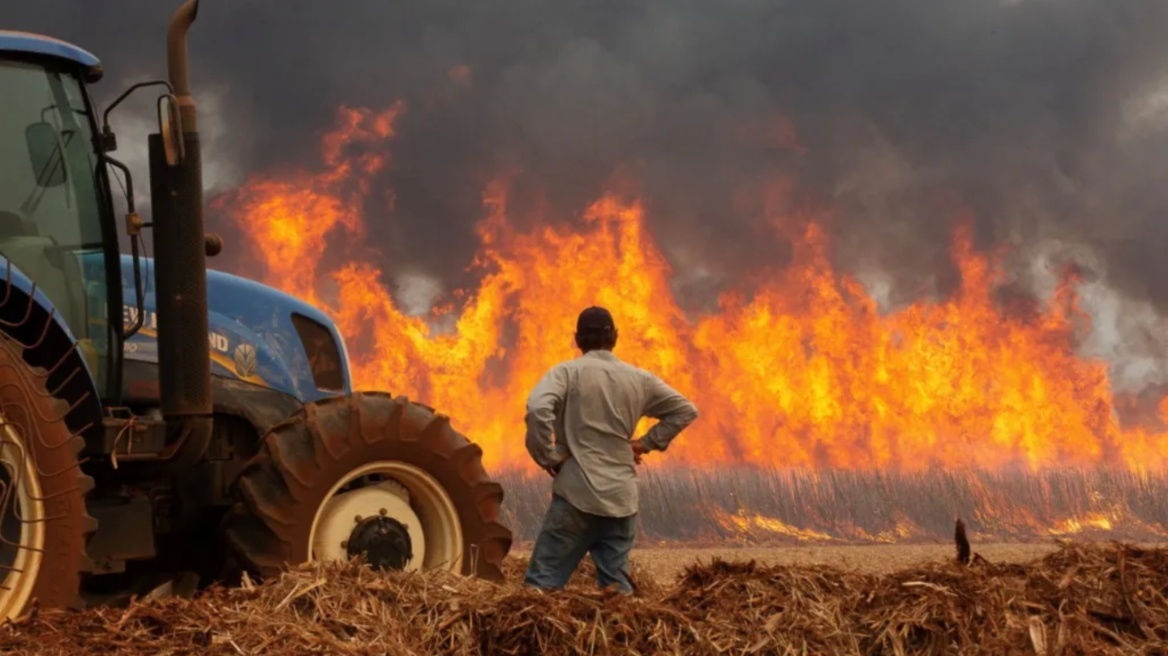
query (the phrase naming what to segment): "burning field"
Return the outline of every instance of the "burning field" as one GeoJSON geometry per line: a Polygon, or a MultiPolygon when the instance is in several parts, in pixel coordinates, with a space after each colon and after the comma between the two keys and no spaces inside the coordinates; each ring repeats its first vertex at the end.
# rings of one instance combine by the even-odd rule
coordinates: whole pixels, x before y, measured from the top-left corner
{"type": "MultiPolygon", "coordinates": [[[[478,253],[468,269],[473,284],[429,299],[427,308],[407,311],[379,253],[367,244],[369,198],[393,199],[374,183],[391,162],[398,124],[410,109],[399,102],[383,111],[343,107],[332,130],[323,135],[318,166],[253,176],[244,186],[215,200],[214,209],[243,233],[249,252],[241,270],[328,310],[346,337],[358,387],[391,390],[437,407],[484,449],[486,463],[507,482],[506,511],[521,540],[531,538],[547,500],[548,482],[530,463],[523,447],[523,399],[548,366],[573,356],[572,323],[579,309],[595,303],[611,308],[622,332],[617,354],[664,377],[698,404],[702,417],[665,455],[653,455],[645,468],[642,530],[653,540],[771,544],[904,542],[945,540],[954,517],[964,518],[976,539],[1023,540],[1054,536],[1160,539],[1168,532],[1161,475],[1168,463],[1168,435],[1159,398],[1116,392],[1107,362],[1081,354],[1080,344],[1092,336],[1091,316],[1081,308],[1081,291],[1092,287],[1071,264],[1047,260],[1037,279],[1047,295],[1006,294],[1017,281],[1006,267],[1007,252],[974,249],[968,215],[954,222],[948,261],[957,275],[952,291],[889,306],[866,283],[831,263],[830,213],[793,204],[794,182],[776,177],[743,201],[776,246],[775,262],[740,278],[705,307],[694,307],[677,292],[678,277],[648,229],[649,216],[634,179],[621,175],[577,217],[546,216],[526,203],[514,208],[511,179],[502,175],[483,190],[478,253]]],[[[799,146],[786,123],[788,148],[799,146]]]]}
{"type": "MultiPolygon", "coordinates": [[[[957,224],[950,253],[961,281],[951,296],[884,311],[859,280],[833,268],[828,257],[830,240],[817,216],[779,214],[760,217],[790,251],[786,266],[759,270],[736,288],[722,293],[712,311],[684,312],[672,290],[672,271],[645,227],[645,209],[632,192],[613,191],[591,204],[576,223],[560,228],[510,214],[506,179],[484,191],[484,217],[478,225],[481,249],[471,267],[481,275],[476,286],[456,292],[421,316],[406,314],[386,284],[376,255],[362,247],[364,205],[371,175],[383,168],[401,106],[382,112],[342,109],[337,130],[325,135],[321,171],[274,179],[261,177],[217,202],[250,236],[261,279],[327,309],[346,335],[359,387],[394,390],[437,406],[485,448],[488,464],[498,468],[523,466],[527,460],[520,432],[525,395],[550,365],[573,356],[572,323],[578,310],[594,303],[609,307],[618,319],[621,356],[659,374],[697,402],[703,418],[668,454],[673,463],[921,472],[937,468],[1024,468],[1110,465],[1133,470],[1161,470],[1168,461],[1168,431],[1121,425],[1106,363],[1077,355],[1076,346],[1091,324],[1079,307],[1075,270],[1052,273],[1050,297],[1019,307],[1003,307],[998,288],[1008,282],[994,255],[973,251],[966,227],[957,224]],[[340,249],[330,263],[322,244],[340,249]]],[[[781,207],[786,188],[777,182],[762,201],[781,207]]]]}
{"type": "MultiPolygon", "coordinates": [[[[505,489],[503,513],[517,540],[503,586],[446,576],[376,574],[353,565],[304,566],[275,581],[77,613],[43,610],[0,630],[0,653],[889,654],[1168,654],[1168,549],[1150,546],[1168,541],[1168,184],[1168,52],[1163,39],[1168,3],[1143,0],[791,1],[626,0],[615,2],[508,2],[332,3],[204,3],[196,66],[210,226],[228,246],[210,265],[277,287],[324,310],[343,332],[356,388],[396,393],[434,407],[484,450],[484,464],[505,489]],[[610,308],[620,331],[617,356],[657,374],[695,402],[702,416],[665,453],[646,456],[636,558],[707,548],[857,550],[868,564],[952,541],[957,518],[975,543],[1054,551],[1031,563],[984,557],[876,569],[715,561],[690,565],[676,581],[638,574],[638,596],[624,600],[593,591],[582,572],[568,593],[547,596],[520,587],[522,561],[548,504],[549,483],[524,448],[524,398],[550,366],[576,355],[571,334],[578,311],[592,304],[610,308]]],[[[160,17],[157,0],[126,0],[122,12],[93,11],[82,1],[11,3],[6,19],[108,53],[109,71],[146,72],[151,40],[125,38],[160,17]]]]}
{"type": "Polygon", "coordinates": [[[821,566],[773,566],[717,560],[689,567],[675,582],[656,582],[635,571],[639,591],[631,600],[591,590],[587,571],[581,572],[567,592],[549,595],[516,586],[522,563],[512,560],[508,572],[513,583],[499,585],[434,573],[426,575],[376,574],[358,565],[306,566],[267,584],[212,590],[197,600],[172,598],[89,612],[45,611],[0,629],[0,650],[7,654],[272,654],[276,653],[385,654],[580,654],[585,653],[700,654],[1109,654],[1162,653],[1168,646],[1168,550],[1118,546],[1107,548],[1069,546],[1029,564],[931,564],[878,575],[821,566]]]}

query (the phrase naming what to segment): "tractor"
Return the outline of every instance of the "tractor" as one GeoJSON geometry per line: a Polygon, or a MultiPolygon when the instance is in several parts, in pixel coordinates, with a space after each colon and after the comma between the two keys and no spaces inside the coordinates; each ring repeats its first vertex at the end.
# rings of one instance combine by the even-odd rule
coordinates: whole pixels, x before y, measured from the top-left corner
{"type": "Polygon", "coordinates": [[[188,79],[187,35],[198,14],[199,0],[188,0],[172,15],[167,34],[168,79],[134,84],[100,115],[89,89],[103,77],[99,60],[84,49],[56,39],[19,32],[0,32],[0,335],[0,621],[26,615],[34,607],[86,607],[194,580],[196,586],[250,573],[268,578],[295,564],[360,558],[370,566],[390,570],[443,570],[497,581],[513,535],[498,519],[504,491],[484,470],[481,450],[432,408],[389,393],[352,391],[349,355],[336,325],[320,310],[266,285],[206,268],[223,240],[205,232],[198,118],[188,79]],[[113,156],[118,144],[109,115],[129,94],[155,89],[158,131],[148,136],[150,221],[137,214],[131,170],[113,156]],[[125,195],[126,215],[115,216],[114,189],[125,195]],[[154,258],[145,257],[143,231],[150,229],[154,258]]]}

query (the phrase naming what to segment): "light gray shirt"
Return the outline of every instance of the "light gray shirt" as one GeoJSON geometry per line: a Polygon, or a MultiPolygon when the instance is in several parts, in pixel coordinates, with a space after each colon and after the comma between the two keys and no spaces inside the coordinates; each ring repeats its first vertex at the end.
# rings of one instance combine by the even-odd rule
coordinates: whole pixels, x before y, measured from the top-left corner
{"type": "Polygon", "coordinates": [[[536,463],[547,469],[563,464],[553,482],[553,491],[579,510],[590,514],[613,517],[626,517],[637,513],[638,499],[635,464],[631,441],[638,422],[645,416],[659,420],[639,441],[649,451],[665,451],[676,436],[697,418],[698,412],[693,404],[653,374],[622,362],[610,351],[595,350],[555,366],[538,383],[528,398],[526,420],[526,448],[536,463]]]}

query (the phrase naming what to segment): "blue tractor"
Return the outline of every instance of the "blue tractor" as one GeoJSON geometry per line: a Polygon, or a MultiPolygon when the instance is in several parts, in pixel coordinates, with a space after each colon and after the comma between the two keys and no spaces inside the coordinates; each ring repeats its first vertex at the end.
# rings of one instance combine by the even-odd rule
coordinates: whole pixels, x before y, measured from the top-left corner
{"type": "Polygon", "coordinates": [[[221,241],[204,232],[200,140],[186,64],[186,33],[198,14],[198,0],[188,0],[173,16],[167,37],[169,80],[134,85],[100,116],[87,89],[103,76],[98,59],[79,47],[52,38],[0,30],[0,271],[4,275],[0,299],[0,619],[17,617],[34,605],[75,607],[180,580],[218,581],[248,570],[265,577],[295,563],[361,557],[374,566],[392,569],[442,569],[497,580],[513,536],[498,520],[503,490],[484,470],[481,450],[430,408],[387,393],[353,393],[345,345],[332,320],[313,307],[261,284],[206,269],[206,258],[219,252],[221,241]],[[108,112],[133,91],[158,87],[158,131],[148,138],[152,222],[144,224],[134,209],[131,171],[111,156],[117,146],[108,112]],[[125,186],[128,215],[114,217],[113,190],[125,186]],[[150,227],[155,258],[142,258],[142,229],[150,227]],[[118,240],[124,230],[133,254],[122,254],[118,240]]]}

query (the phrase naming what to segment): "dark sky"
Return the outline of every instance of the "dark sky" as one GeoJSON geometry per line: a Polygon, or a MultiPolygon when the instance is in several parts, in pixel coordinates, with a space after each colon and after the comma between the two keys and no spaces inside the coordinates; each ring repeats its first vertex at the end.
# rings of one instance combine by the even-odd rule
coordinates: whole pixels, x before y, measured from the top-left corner
{"type": "MultiPolygon", "coordinates": [[[[319,138],[339,104],[386,107],[399,98],[409,103],[383,184],[397,195],[396,215],[371,204],[369,233],[389,259],[460,284],[477,243],[473,231],[484,183],[502,170],[518,170],[518,203],[543,204],[568,217],[579,211],[622,166],[642,186],[651,210],[651,227],[669,254],[697,253],[711,269],[726,272],[781,262],[783,252],[760,217],[757,191],[780,176],[795,181],[791,211],[827,208],[841,264],[884,269],[904,293],[916,293],[923,278],[934,275],[943,289],[953,274],[945,265],[954,217],[972,210],[979,245],[1011,241],[1031,246],[1054,240],[1098,254],[1097,274],[1130,297],[1168,304],[1168,3],[1154,0],[511,0],[493,2],[374,0],[205,0],[191,39],[195,92],[214,93],[214,113],[223,134],[207,155],[238,174],[315,161],[319,138]],[[454,96],[446,95],[450,67],[469,65],[474,83],[454,96]],[[802,153],[783,145],[779,116],[790,118],[802,153]]],[[[92,50],[104,60],[108,74],[100,89],[107,100],[128,81],[162,74],[165,25],[176,2],[157,0],[8,0],[0,4],[0,26],[54,34],[92,50]]]]}

